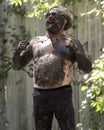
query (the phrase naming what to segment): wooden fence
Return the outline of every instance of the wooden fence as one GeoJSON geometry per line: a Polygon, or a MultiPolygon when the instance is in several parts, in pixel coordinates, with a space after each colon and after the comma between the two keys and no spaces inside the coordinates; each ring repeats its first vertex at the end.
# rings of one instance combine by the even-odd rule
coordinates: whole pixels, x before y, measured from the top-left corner
{"type": "MultiPolygon", "coordinates": [[[[4,130],[34,130],[33,110],[32,97],[33,87],[33,83],[32,78],[29,77],[25,72],[21,70],[19,71],[15,71],[11,69],[8,76],[7,80],[5,84],[6,96],[5,94],[6,108],[6,129],[1,129],[4,130]]],[[[72,11],[75,16],[78,16],[78,19],[74,22],[77,26],[76,30],[71,29],[65,33],[69,34],[67,35],[72,35],[78,38],[81,42],[82,43],[87,54],[91,56],[92,62],[101,54],[100,50],[104,45],[104,25],[103,27],[101,23],[102,19],[100,15],[96,16],[95,12],[91,14],[86,14],[90,11],[95,7],[94,3],[89,2],[86,0],[82,2],[69,7],[72,11]]],[[[14,14],[8,14],[7,17],[9,18],[9,22],[5,28],[6,29],[8,30],[8,26],[11,25],[14,27],[19,25],[23,25],[25,24],[27,31],[30,31],[31,37],[32,38],[37,35],[43,35],[46,33],[45,28],[45,24],[44,19],[40,20],[33,18],[32,19],[26,18],[21,19],[21,17],[13,15],[14,14]]],[[[77,66],[75,65],[72,69],[72,74],[73,96],[73,100],[75,111],[76,124],[82,120],[82,116],[79,111],[80,109],[80,105],[82,100],[83,94],[81,91],[81,85],[83,81],[83,74],[80,74],[77,70],[77,66]]],[[[8,45],[7,43],[8,50],[8,55],[12,56],[13,49],[10,43],[8,35],[8,45]]],[[[59,127],[55,118],[53,122],[53,126],[52,130],[59,130],[59,127]]],[[[90,130],[88,126],[84,128],[80,130],[90,130]]],[[[99,130],[104,130],[104,125],[102,122],[102,128],[99,130]]],[[[100,117],[103,123],[104,117],[100,117]]],[[[31,8],[28,4],[27,9],[31,8]]],[[[19,33],[18,29],[17,32],[19,33]]],[[[90,122],[89,125],[90,127],[90,122]]]]}

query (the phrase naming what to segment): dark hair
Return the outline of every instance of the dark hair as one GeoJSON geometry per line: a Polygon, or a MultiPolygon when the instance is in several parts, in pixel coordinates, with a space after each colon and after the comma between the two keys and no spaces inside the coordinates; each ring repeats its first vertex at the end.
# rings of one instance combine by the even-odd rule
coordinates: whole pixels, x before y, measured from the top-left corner
{"type": "Polygon", "coordinates": [[[49,12],[54,9],[56,9],[56,11],[58,11],[60,15],[64,17],[67,21],[66,26],[65,24],[64,30],[65,30],[69,29],[72,25],[72,23],[73,21],[71,12],[66,8],[61,6],[54,6],[56,7],[52,7],[51,9],[50,8],[46,14],[46,19],[47,17],[49,12]]]}

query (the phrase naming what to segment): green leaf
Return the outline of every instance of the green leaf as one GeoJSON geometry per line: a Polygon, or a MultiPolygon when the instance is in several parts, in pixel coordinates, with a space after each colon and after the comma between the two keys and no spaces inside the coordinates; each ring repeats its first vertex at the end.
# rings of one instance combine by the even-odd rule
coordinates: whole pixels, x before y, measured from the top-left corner
{"type": "Polygon", "coordinates": [[[88,88],[88,86],[82,86],[81,91],[83,92],[87,90],[88,88]]]}

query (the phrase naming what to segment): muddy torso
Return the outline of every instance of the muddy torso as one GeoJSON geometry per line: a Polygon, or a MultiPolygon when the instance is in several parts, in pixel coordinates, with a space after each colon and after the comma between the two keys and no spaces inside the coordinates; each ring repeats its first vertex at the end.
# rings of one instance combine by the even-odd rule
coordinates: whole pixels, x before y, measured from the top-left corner
{"type": "Polygon", "coordinates": [[[60,43],[52,44],[51,40],[45,36],[41,36],[41,37],[34,38],[31,42],[33,54],[34,68],[34,87],[46,89],[44,88],[52,88],[61,87],[61,86],[70,84],[70,68],[72,63],[71,62],[69,59],[69,56],[70,58],[72,52],[67,48],[65,47],[66,43],[60,43]]]}

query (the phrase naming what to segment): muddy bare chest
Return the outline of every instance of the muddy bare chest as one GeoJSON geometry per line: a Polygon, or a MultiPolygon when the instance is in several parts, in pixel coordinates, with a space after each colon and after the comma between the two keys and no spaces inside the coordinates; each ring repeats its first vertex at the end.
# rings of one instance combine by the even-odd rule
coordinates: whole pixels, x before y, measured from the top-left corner
{"type": "Polygon", "coordinates": [[[34,69],[34,75],[36,83],[37,84],[40,86],[53,86],[57,84],[57,85],[61,85],[61,84],[64,79],[66,74],[65,75],[65,70],[67,66],[69,67],[70,63],[69,65],[70,60],[69,62],[68,58],[70,54],[70,52],[68,48],[66,48],[64,43],[60,44],[55,44],[53,45],[50,39],[45,39],[47,40],[42,40],[36,41],[38,42],[33,45],[33,47],[34,69]]]}

